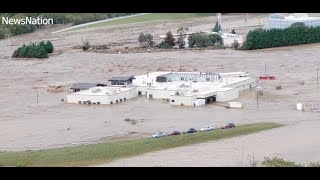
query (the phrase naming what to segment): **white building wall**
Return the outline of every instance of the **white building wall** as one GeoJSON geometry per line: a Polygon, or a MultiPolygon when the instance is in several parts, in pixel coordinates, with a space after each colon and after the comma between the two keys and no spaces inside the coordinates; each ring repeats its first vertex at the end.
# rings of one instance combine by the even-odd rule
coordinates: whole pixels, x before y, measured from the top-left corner
{"type": "Polygon", "coordinates": [[[193,106],[193,101],[194,101],[198,98],[195,96],[179,96],[173,95],[175,96],[171,96],[170,103],[172,105],[180,105],[182,104],[186,106],[193,106]]]}
{"type": "Polygon", "coordinates": [[[78,103],[80,100],[82,104],[85,101],[91,101],[91,103],[95,103],[100,102],[100,104],[109,104],[110,100],[109,102],[108,97],[107,95],[91,95],[75,94],[71,94],[67,95],[67,102],[70,103],[78,104],[78,103]]]}
{"type": "Polygon", "coordinates": [[[116,103],[117,99],[119,104],[120,100],[124,101],[124,98],[126,98],[126,100],[133,98],[137,96],[137,93],[136,88],[134,88],[120,93],[109,95],[108,100],[109,100],[109,104],[108,102],[109,105],[112,100],[113,104],[116,103]]]}
{"type": "Polygon", "coordinates": [[[221,91],[217,92],[216,101],[224,102],[229,101],[233,99],[235,99],[239,97],[239,92],[237,88],[236,89],[232,89],[225,91],[221,91]]]}
{"type": "Polygon", "coordinates": [[[116,103],[117,99],[119,104],[121,98],[123,102],[125,97],[126,99],[127,100],[133,98],[137,96],[137,93],[136,88],[132,88],[134,89],[127,90],[120,93],[108,95],[95,95],[89,94],[91,95],[79,94],[71,94],[67,95],[67,102],[70,103],[78,104],[80,100],[82,104],[84,100],[85,101],[91,101],[91,103],[95,103],[100,102],[100,104],[110,104],[112,100],[113,103],[116,103]]]}
{"type": "Polygon", "coordinates": [[[148,90],[149,87],[145,86],[140,86],[142,87],[137,87],[136,90],[137,96],[138,94],[138,92],[141,91],[141,95],[147,96],[146,95],[148,94],[146,94],[148,90]]]}
{"type": "Polygon", "coordinates": [[[242,36],[238,36],[240,37],[225,37],[223,38],[223,42],[224,46],[229,47],[231,47],[235,40],[237,40],[240,45],[243,44],[243,40],[242,36]]]}
{"type": "Polygon", "coordinates": [[[236,83],[230,84],[223,87],[232,88],[237,88],[239,92],[240,91],[245,90],[250,88],[254,88],[256,85],[256,79],[254,78],[252,78],[250,79],[236,83]]]}
{"type": "Polygon", "coordinates": [[[170,99],[172,93],[173,93],[177,92],[173,90],[165,90],[153,89],[149,89],[147,92],[147,98],[149,98],[149,95],[153,95],[151,96],[155,99],[170,99]]]}

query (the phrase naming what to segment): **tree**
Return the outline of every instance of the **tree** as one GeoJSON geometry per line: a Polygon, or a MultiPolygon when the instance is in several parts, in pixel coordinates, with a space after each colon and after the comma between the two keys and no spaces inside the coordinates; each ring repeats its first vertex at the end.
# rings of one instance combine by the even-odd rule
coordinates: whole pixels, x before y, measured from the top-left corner
{"type": "Polygon", "coordinates": [[[146,41],[146,37],[145,37],[144,33],[141,32],[138,38],[138,41],[140,44],[146,41]]]}
{"type": "Polygon", "coordinates": [[[169,49],[171,49],[175,44],[175,40],[171,32],[169,31],[168,31],[165,38],[164,39],[159,45],[160,48],[169,49]]]}
{"type": "Polygon", "coordinates": [[[54,50],[53,43],[52,45],[51,41],[47,41],[44,47],[47,53],[52,53],[54,50]]]}
{"type": "Polygon", "coordinates": [[[165,38],[164,37],[164,42],[172,46],[176,45],[175,44],[175,40],[171,32],[172,31],[168,31],[165,38]]]}
{"type": "Polygon", "coordinates": [[[218,21],[217,21],[213,29],[213,32],[220,32],[221,30],[221,25],[219,25],[218,21]]]}
{"type": "Polygon", "coordinates": [[[178,39],[179,48],[181,49],[185,47],[185,43],[184,38],[181,32],[178,39]]]}
{"type": "Polygon", "coordinates": [[[144,33],[141,32],[138,39],[140,45],[141,44],[143,46],[149,47],[154,45],[153,36],[149,33],[144,34],[144,33]]]}

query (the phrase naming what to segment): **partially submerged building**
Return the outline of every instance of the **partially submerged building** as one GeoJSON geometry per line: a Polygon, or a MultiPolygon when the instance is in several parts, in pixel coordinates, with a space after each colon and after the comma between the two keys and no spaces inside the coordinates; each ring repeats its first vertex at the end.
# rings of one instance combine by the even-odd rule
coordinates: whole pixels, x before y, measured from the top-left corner
{"type": "Polygon", "coordinates": [[[153,72],[128,78],[111,78],[110,80],[114,86],[110,87],[95,87],[68,95],[67,100],[68,103],[73,103],[84,104],[88,103],[103,104],[110,104],[119,103],[138,96],[145,96],[150,99],[158,99],[167,100],[170,104],[175,105],[198,106],[218,101],[225,102],[238,98],[240,91],[255,87],[256,79],[255,77],[251,77],[246,73],[242,72],[224,73],[189,72],[153,72]]]}

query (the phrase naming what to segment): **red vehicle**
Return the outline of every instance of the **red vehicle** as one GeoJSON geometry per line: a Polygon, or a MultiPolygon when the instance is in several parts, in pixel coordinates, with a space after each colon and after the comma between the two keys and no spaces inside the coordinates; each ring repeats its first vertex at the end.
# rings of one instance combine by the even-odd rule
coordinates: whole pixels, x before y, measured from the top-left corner
{"type": "Polygon", "coordinates": [[[173,131],[170,135],[170,136],[174,135],[178,135],[182,134],[178,131],[173,131]]]}
{"type": "Polygon", "coordinates": [[[275,80],[276,79],[275,76],[260,76],[260,80],[275,80]]]}
{"type": "Polygon", "coordinates": [[[221,128],[224,129],[235,128],[235,124],[233,123],[229,123],[225,126],[221,128]]]}

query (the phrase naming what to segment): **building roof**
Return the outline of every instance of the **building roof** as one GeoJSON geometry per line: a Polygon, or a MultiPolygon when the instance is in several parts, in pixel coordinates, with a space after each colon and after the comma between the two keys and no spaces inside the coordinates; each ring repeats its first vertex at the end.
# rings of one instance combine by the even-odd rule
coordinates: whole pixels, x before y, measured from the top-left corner
{"type": "Polygon", "coordinates": [[[112,87],[108,86],[110,87],[93,87],[86,90],[80,91],[73,93],[75,95],[94,95],[101,96],[110,95],[119,94],[136,88],[134,87],[124,87],[126,88],[120,87],[112,87]]]}
{"type": "Polygon", "coordinates": [[[111,81],[128,81],[135,78],[131,77],[133,76],[129,77],[113,77],[110,79],[108,80],[111,81]]]}
{"type": "Polygon", "coordinates": [[[75,83],[75,85],[74,83],[70,89],[87,89],[98,86],[106,86],[108,85],[97,83],[75,83]]]}

